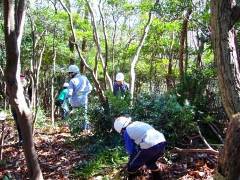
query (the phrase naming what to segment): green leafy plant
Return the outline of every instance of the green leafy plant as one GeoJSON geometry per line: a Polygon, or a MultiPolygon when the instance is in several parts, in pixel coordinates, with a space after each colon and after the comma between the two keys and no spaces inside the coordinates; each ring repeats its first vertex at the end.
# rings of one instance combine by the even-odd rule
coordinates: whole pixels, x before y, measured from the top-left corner
{"type": "Polygon", "coordinates": [[[157,129],[163,132],[166,136],[170,144],[174,144],[176,143],[185,136],[195,132],[196,131],[195,112],[194,107],[188,104],[184,104],[182,105],[177,101],[177,97],[174,95],[165,94],[161,95],[157,94],[152,95],[148,94],[142,94],[137,97],[135,105],[132,114],[133,118],[137,120],[148,122],[154,126],[157,129]]]}
{"type": "Polygon", "coordinates": [[[72,111],[66,119],[67,124],[68,123],[70,130],[70,131],[72,135],[76,135],[80,133],[83,130],[84,126],[84,108],[77,108],[73,110],[72,111]]]}
{"type": "Polygon", "coordinates": [[[87,178],[92,177],[97,175],[101,175],[104,176],[105,174],[106,173],[114,169],[114,168],[118,168],[121,164],[123,164],[127,162],[127,157],[122,148],[120,147],[115,147],[117,148],[107,149],[107,148],[95,154],[94,158],[92,160],[83,162],[78,166],[77,166],[73,172],[74,176],[76,177],[87,178]]]}
{"type": "Polygon", "coordinates": [[[47,118],[46,114],[42,108],[40,106],[37,111],[36,119],[35,123],[36,127],[40,128],[45,127],[48,121],[47,118]]]}

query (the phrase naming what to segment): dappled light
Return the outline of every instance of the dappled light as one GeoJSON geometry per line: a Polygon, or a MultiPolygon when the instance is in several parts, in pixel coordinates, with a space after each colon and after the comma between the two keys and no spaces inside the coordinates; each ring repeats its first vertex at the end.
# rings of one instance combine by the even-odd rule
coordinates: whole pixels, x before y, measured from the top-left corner
{"type": "Polygon", "coordinates": [[[102,179],[147,180],[170,180],[174,179],[185,180],[218,180],[225,179],[234,180],[240,178],[240,124],[240,103],[239,34],[240,6],[239,1],[219,0],[89,0],[2,0],[0,6],[0,179],[32,179],[36,180],[51,179],[83,179],[98,180],[102,179]]]}

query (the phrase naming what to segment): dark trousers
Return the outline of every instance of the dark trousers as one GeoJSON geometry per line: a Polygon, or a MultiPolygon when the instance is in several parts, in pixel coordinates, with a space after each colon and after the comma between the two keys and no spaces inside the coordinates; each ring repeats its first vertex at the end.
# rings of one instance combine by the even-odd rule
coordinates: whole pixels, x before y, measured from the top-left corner
{"type": "Polygon", "coordinates": [[[138,153],[133,157],[132,156],[128,164],[128,172],[136,172],[141,166],[146,165],[148,169],[153,170],[159,169],[158,168],[157,164],[156,166],[156,160],[157,162],[158,158],[162,156],[166,145],[166,142],[162,142],[150,148],[146,149],[140,149],[138,153]]]}

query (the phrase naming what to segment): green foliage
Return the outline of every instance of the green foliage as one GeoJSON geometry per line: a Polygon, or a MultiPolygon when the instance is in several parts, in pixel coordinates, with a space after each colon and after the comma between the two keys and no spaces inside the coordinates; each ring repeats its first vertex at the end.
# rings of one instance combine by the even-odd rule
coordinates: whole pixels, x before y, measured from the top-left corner
{"type": "Polygon", "coordinates": [[[100,137],[109,136],[110,133],[112,129],[112,126],[114,118],[122,114],[126,114],[130,113],[130,109],[129,106],[130,102],[130,98],[129,94],[123,97],[113,95],[112,92],[107,92],[108,101],[108,105],[106,105],[103,109],[103,105],[100,104],[98,98],[92,99],[89,108],[89,118],[92,125],[94,129],[95,134],[100,137]]]}
{"type": "Polygon", "coordinates": [[[117,148],[109,149],[104,149],[96,154],[94,156],[90,161],[86,161],[82,162],[78,167],[77,166],[73,172],[75,177],[88,178],[97,175],[105,175],[104,172],[105,172],[104,169],[111,170],[115,169],[113,168],[118,168],[119,166],[120,165],[127,162],[127,157],[122,148],[120,147],[115,147],[117,148]]]}
{"type": "Polygon", "coordinates": [[[72,135],[76,135],[81,134],[79,133],[83,130],[84,126],[84,110],[85,112],[84,108],[80,108],[82,107],[74,109],[73,109],[70,114],[66,119],[67,124],[68,123],[70,130],[70,131],[72,135]]]}
{"type": "Polygon", "coordinates": [[[36,118],[35,125],[36,127],[41,128],[46,127],[48,120],[46,114],[42,108],[40,107],[38,107],[36,118]]]}
{"type": "Polygon", "coordinates": [[[203,122],[207,124],[210,123],[212,123],[214,121],[214,117],[210,116],[212,115],[206,115],[208,116],[204,117],[203,122]]]}
{"type": "Polygon", "coordinates": [[[196,132],[196,123],[194,119],[195,114],[194,107],[188,104],[184,104],[182,105],[177,101],[177,97],[174,95],[170,95],[166,94],[160,95],[156,94],[152,95],[146,94],[142,94],[137,97],[135,105],[132,114],[133,118],[137,120],[148,122],[153,125],[159,130],[163,131],[167,138],[168,144],[175,144],[185,136],[196,132]]]}
{"type": "Polygon", "coordinates": [[[109,102],[109,103],[111,114],[112,117],[116,117],[122,114],[129,114],[130,112],[130,107],[129,109],[130,101],[130,94],[127,92],[124,96],[118,95],[119,96],[114,96],[112,92],[108,92],[107,95],[109,102]]]}
{"type": "Polygon", "coordinates": [[[7,164],[6,160],[0,160],[0,167],[3,168],[7,165],[7,164]]]}
{"type": "Polygon", "coordinates": [[[178,98],[179,102],[184,103],[185,99],[189,99],[191,105],[192,103],[196,108],[197,109],[201,111],[206,112],[206,108],[209,100],[206,91],[207,86],[210,82],[210,80],[215,78],[216,76],[216,72],[214,68],[211,64],[202,69],[197,69],[193,68],[191,71],[186,74],[185,73],[185,77],[184,81],[179,84],[176,90],[176,93],[179,94],[178,98]]]}

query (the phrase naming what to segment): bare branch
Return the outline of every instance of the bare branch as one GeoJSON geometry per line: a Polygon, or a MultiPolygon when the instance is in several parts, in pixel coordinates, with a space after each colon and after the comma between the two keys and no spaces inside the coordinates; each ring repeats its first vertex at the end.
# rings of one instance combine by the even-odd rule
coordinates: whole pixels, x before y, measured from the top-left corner
{"type": "Polygon", "coordinates": [[[209,144],[202,134],[200,130],[199,126],[197,126],[198,132],[200,136],[204,143],[208,148],[209,149],[213,150],[213,149],[209,144]]]}
{"type": "Polygon", "coordinates": [[[211,149],[183,149],[175,147],[172,151],[171,149],[171,153],[180,153],[184,154],[195,153],[208,153],[210,154],[219,155],[219,152],[215,150],[211,149]]]}

